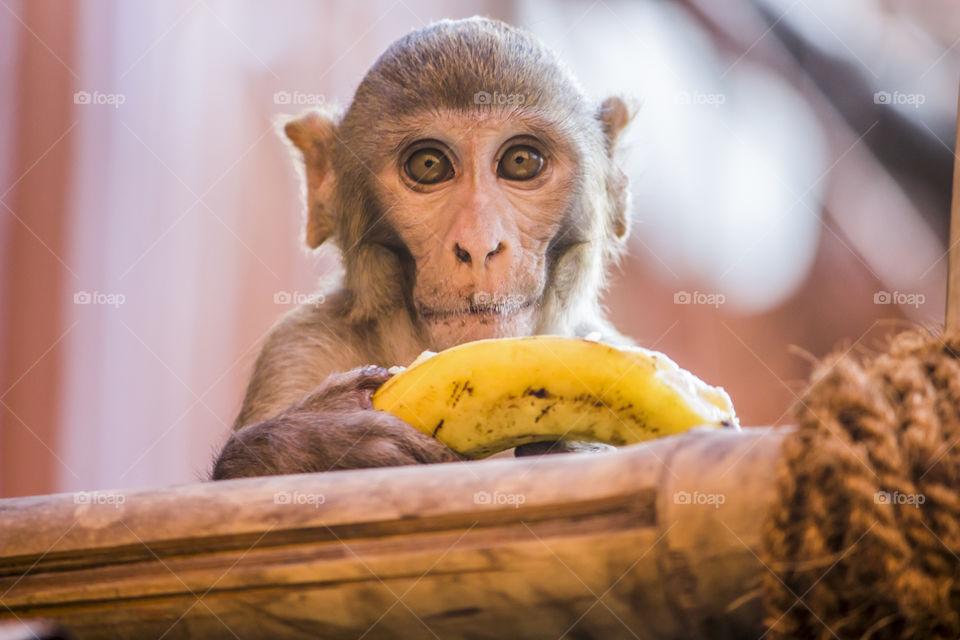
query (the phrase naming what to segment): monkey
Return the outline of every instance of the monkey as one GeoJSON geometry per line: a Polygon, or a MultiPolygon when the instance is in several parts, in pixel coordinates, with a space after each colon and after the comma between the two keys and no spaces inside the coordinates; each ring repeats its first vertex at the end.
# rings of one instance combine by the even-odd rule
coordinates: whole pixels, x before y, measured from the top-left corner
{"type": "MultiPolygon", "coordinates": [[[[629,228],[629,182],[617,162],[617,140],[636,112],[627,99],[615,95],[599,103],[591,101],[557,55],[529,32],[496,20],[475,17],[435,22],[394,42],[364,75],[346,111],[316,107],[286,122],[283,132],[300,167],[306,207],[306,244],[311,250],[332,241],[343,264],[342,282],[317,305],[299,305],[279,319],[265,339],[231,435],[214,463],[212,479],[457,461],[460,457],[439,442],[372,406],[370,394],[391,376],[386,367],[409,363],[425,350],[437,351],[477,339],[550,334],[583,337],[591,333],[612,344],[632,344],[609,323],[599,302],[610,268],[624,252],[629,228]]],[[[533,442],[527,453],[544,453],[546,448],[533,442]]]]}

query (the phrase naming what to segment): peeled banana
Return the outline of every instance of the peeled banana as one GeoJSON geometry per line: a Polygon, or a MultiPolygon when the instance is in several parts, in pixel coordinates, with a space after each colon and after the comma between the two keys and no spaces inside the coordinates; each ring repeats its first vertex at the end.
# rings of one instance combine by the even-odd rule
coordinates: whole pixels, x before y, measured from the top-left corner
{"type": "Polygon", "coordinates": [[[469,458],[480,458],[526,443],[550,440],[590,441],[624,445],[681,432],[698,425],[739,427],[730,397],[721,387],[711,387],[660,353],[638,347],[618,348],[591,340],[553,336],[481,340],[460,345],[428,357],[422,357],[381,386],[372,397],[374,408],[390,413],[469,458]]]}

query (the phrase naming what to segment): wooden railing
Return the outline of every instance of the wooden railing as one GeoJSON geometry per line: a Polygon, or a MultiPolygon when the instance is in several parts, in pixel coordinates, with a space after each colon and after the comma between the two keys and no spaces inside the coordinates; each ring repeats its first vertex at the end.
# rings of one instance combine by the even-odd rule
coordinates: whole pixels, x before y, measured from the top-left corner
{"type": "Polygon", "coordinates": [[[607,453],[545,456],[438,465],[272,477],[171,487],[166,489],[53,495],[0,501],[0,620],[42,618],[57,621],[81,638],[370,638],[431,637],[498,638],[580,637],[731,638],[762,634],[756,589],[765,570],[756,558],[763,515],[773,498],[773,472],[784,430],[748,429],[743,432],[700,430],[607,453]]]}

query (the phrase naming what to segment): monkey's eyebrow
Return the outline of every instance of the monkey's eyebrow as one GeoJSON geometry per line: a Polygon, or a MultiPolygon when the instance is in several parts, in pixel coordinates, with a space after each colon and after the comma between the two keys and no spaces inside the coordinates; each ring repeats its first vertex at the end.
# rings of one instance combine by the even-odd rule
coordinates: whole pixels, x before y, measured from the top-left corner
{"type": "MultiPolygon", "coordinates": [[[[416,140],[434,137],[429,135],[424,126],[425,118],[406,118],[400,121],[391,123],[390,125],[381,130],[381,143],[389,149],[391,154],[396,155],[416,140]],[[392,147],[388,146],[394,141],[396,141],[392,147]]],[[[435,119],[430,119],[431,122],[435,119]]]]}
{"type": "Polygon", "coordinates": [[[393,147],[391,151],[391,155],[397,155],[405,148],[414,141],[420,138],[422,136],[418,133],[409,133],[401,138],[399,142],[393,147]]]}
{"type": "MultiPolygon", "coordinates": [[[[558,139],[563,139],[563,133],[558,130],[558,125],[550,120],[539,115],[528,114],[517,115],[516,120],[523,125],[514,132],[512,137],[527,136],[535,138],[546,146],[546,151],[552,155],[569,151],[563,144],[558,143],[558,139]]],[[[406,126],[384,132],[385,143],[390,145],[390,140],[399,139],[393,147],[389,147],[391,156],[397,156],[412,143],[422,139],[431,139],[435,138],[422,129],[406,126]]]]}
{"type": "Polygon", "coordinates": [[[563,148],[563,145],[558,144],[558,139],[563,139],[565,136],[557,124],[550,120],[539,115],[527,114],[523,114],[518,118],[527,130],[526,132],[519,132],[515,135],[527,135],[537,139],[547,146],[547,152],[555,153],[563,148]]]}

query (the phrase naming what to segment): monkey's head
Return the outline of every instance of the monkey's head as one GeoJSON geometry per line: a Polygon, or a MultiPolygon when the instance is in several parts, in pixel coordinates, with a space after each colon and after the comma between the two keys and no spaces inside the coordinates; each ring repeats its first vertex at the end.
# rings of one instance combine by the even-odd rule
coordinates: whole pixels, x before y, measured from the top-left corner
{"type": "Polygon", "coordinates": [[[593,105],[556,56],[529,33],[485,18],[437,22],[394,43],[368,71],[343,117],[315,109],[286,124],[285,132],[304,157],[308,201],[307,242],[314,249],[331,237],[343,252],[352,321],[369,321],[397,309],[406,309],[428,347],[438,350],[470,340],[548,332],[565,333],[595,314],[607,264],[621,252],[628,229],[626,178],[613,162],[617,137],[633,113],[618,97],[593,105]]]}

